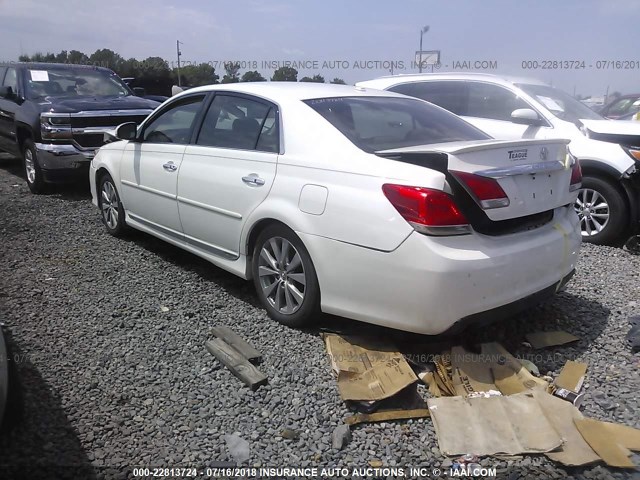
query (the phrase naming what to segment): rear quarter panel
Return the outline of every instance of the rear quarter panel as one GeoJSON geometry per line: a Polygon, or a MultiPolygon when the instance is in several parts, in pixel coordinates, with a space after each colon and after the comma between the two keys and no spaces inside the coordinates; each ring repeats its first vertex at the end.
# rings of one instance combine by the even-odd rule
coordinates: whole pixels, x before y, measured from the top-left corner
{"type": "Polygon", "coordinates": [[[284,110],[283,121],[285,152],[279,156],[276,177],[268,197],[248,217],[241,241],[246,253],[247,239],[253,226],[262,219],[271,218],[282,222],[297,232],[324,237],[377,250],[390,251],[398,247],[414,229],[399,214],[383,194],[381,186],[385,183],[396,183],[444,189],[444,174],[429,169],[385,159],[359,149],[323,118],[301,102],[288,110],[284,110]],[[326,191],[326,204],[312,213],[301,210],[301,194],[305,186],[314,186],[314,190],[326,191]],[[303,121],[288,121],[289,118],[305,119],[303,121]]]}

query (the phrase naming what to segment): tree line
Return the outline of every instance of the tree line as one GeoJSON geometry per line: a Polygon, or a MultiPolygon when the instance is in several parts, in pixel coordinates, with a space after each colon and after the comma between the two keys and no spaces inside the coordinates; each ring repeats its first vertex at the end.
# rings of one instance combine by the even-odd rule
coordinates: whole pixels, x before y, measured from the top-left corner
{"type": "MultiPolygon", "coordinates": [[[[163,85],[178,84],[178,67],[171,68],[169,62],[160,57],[154,56],[141,60],[133,58],[126,59],[110,49],[97,49],[93,54],[89,55],[77,50],[63,50],[57,54],[51,53],[36,53],[32,55],[20,55],[19,62],[36,62],[59,63],[91,65],[109,68],[122,78],[135,78],[137,83],[163,85]]],[[[210,84],[266,81],[262,74],[256,70],[247,71],[240,75],[240,63],[229,62],[224,65],[224,72],[221,79],[213,66],[207,63],[201,63],[197,65],[184,65],[179,68],[180,81],[181,85],[193,87],[210,84]]],[[[298,71],[294,68],[285,66],[274,70],[271,81],[298,81],[298,71]]],[[[301,78],[299,82],[307,82],[326,83],[325,79],[321,74],[316,74],[311,77],[307,76],[301,78]]],[[[340,84],[346,84],[341,78],[335,78],[329,83],[340,84]]]]}

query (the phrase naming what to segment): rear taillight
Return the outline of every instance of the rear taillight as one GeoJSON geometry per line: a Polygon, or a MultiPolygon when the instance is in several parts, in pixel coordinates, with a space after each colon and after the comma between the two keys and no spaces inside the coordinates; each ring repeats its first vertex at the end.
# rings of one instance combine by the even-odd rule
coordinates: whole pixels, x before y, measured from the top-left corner
{"type": "Polygon", "coordinates": [[[572,192],[577,190],[581,188],[582,174],[580,163],[577,158],[572,158],[571,173],[570,186],[569,190],[572,192]]]}
{"type": "Polygon", "coordinates": [[[391,184],[384,184],[382,188],[383,192],[387,198],[405,220],[418,232],[430,235],[458,235],[470,233],[470,228],[467,220],[461,212],[451,196],[443,191],[420,187],[391,184]]]}
{"type": "Polygon", "coordinates": [[[510,200],[496,179],[466,172],[456,171],[451,171],[451,173],[465,188],[470,195],[476,199],[483,209],[491,209],[509,206],[510,200]]]}

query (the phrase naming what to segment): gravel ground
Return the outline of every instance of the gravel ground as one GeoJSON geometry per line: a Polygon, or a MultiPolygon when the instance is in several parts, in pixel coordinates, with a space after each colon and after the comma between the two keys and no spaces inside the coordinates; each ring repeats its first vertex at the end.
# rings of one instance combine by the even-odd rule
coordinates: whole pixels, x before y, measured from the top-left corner
{"type": "MultiPolygon", "coordinates": [[[[270,320],[259,306],[251,285],[161,241],[137,232],[122,241],[105,233],[85,188],[58,188],[46,196],[30,195],[15,162],[0,159],[0,314],[11,333],[12,358],[21,380],[22,412],[11,415],[12,430],[0,439],[0,479],[36,467],[48,468],[43,478],[81,478],[126,477],[124,466],[205,466],[232,460],[224,436],[236,432],[250,444],[249,466],[333,466],[364,467],[373,459],[387,465],[439,467],[450,464],[440,455],[430,419],[360,426],[353,429],[353,438],[343,451],[331,449],[331,433],[349,412],[340,399],[318,330],[302,331],[288,329],[270,320]],[[264,353],[262,368],[270,383],[253,394],[207,353],[203,345],[214,325],[228,325],[264,353]],[[282,429],[296,430],[300,437],[292,440],[280,437],[282,429]]],[[[640,313],[640,257],[620,249],[584,245],[578,272],[566,291],[547,304],[480,332],[467,332],[480,340],[500,340],[513,354],[532,358],[542,372],[558,373],[567,359],[589,362],[583,412],[588,416],[639,427],[638,404],[640,356],[631,354],[624,337],[629,328],[627,317],[640,313]],[[559,327],[582,338],[577,344],[534,353],[521,345],[524,333],[559,327]]],[[[565,470],[539,455],[511,461],[484,458],[481,465],[498,467],[498,478],[638,478],[637,474],[598,467],[565,470]]],[[[329,317],[320,325],[359,330],[363,325],[329,317]]],[[[399,336],[403,342],[425,341],[412,335],[399,336]]]]}

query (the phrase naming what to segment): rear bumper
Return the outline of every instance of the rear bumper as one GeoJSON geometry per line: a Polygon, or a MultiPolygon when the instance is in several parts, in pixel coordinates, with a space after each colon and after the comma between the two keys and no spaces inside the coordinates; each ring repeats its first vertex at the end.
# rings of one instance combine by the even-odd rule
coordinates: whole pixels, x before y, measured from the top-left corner
{"type": "Polygon", "coordinates": [[[79,150],[73,145],[64,144],[60,145],[56,144],[35,143],[38,162],[42,170],[45,181],[58,183],[82,180],[87,178],[90,163],[95,154],[95,150],[79,150]]]}
{"type": "Polygon", "coordinates": [[[452,334],[457,333],[472,325],[476,327],[504,319],[517,314],[535,306],[550,298],[563,288],[571,279],[575,275],[575,270],[573,270],[558,282],[542,290],[528,296],[505,305],[464,317],[447,330],[447,333],[452,334]]]}
{"type": "Polygon", "coordinates": [[[441,334],[462,320],[466,323],[481,320],[481,315],[508,314],[510,307],[514,312],[519,304],[526,306],[528,296],[533,302],[554,293],[575,268],[581,241],[577,217],[571,206],[555,209],[553,222],[534,230],[496,237],[476,234],[454,237],[431,237],[413,233],[393,252],[376,251],[312,235],[299,234],[314,260],[321,291],[321,307],[325,312],[393,328],[424,334],[441,334]]]}

